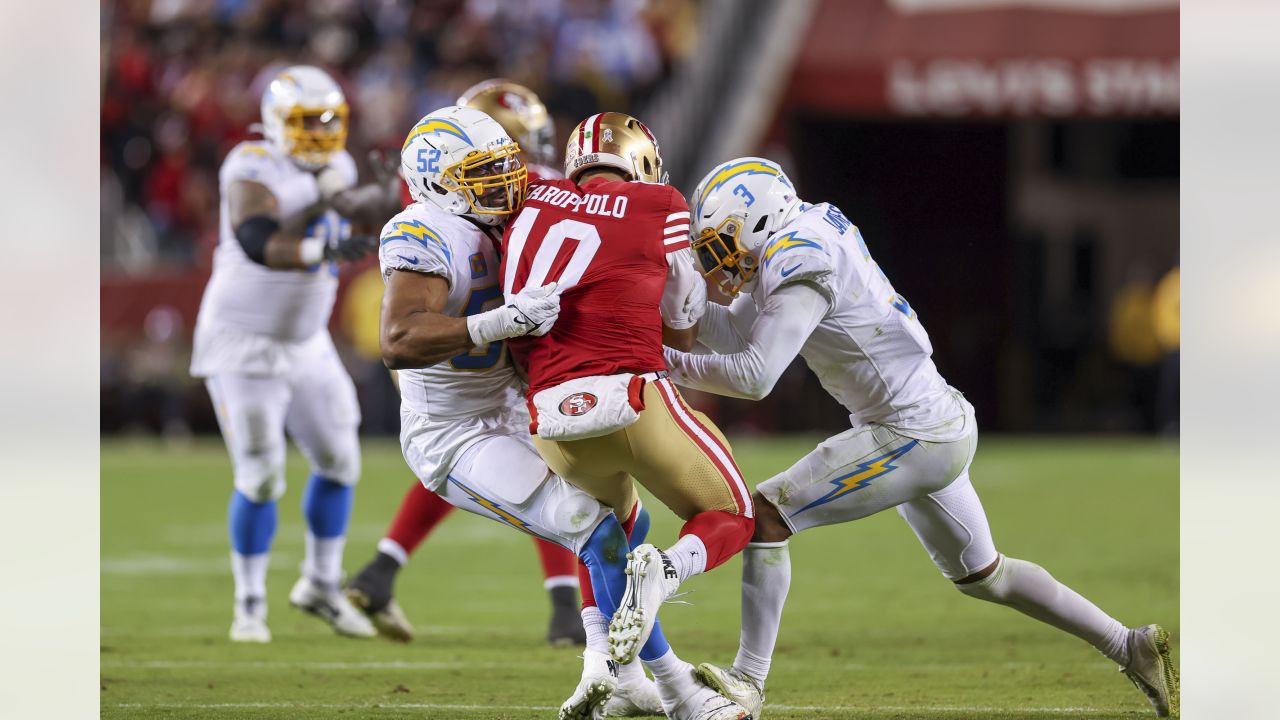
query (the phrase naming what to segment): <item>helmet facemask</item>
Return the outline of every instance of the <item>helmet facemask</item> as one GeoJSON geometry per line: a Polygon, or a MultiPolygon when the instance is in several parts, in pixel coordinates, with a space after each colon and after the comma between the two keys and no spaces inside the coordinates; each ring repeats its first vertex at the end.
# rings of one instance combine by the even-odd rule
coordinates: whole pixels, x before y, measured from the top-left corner
{"type": "Polygon", "coordinates": [[[281,144],[290,157],[304,167],[319,168],[327,164],[332,155],[345,149],[348,130],[348,105],[342,104],[334,107],[311,108],[295,106],[283,115],[281,125],[282,131],[281,144]]]}
{"type": "Polygon", "coordinates": [[[758,264],[756,256],[746,249],[741,241],[745,216],[732,214],[714,228],[704,228],[693,241],[692,247],[703,269],[704,276],[711,278],[725,295],[735,297],[744,286],[754,278],[758,264]]]}
{"type": "Polygon", "coordinates": [[[469,213],[486,222],[493,218],[499,222],[522,208],[527,188],[527,169],[519,157],[520,147],[516,142],[509,142],[484,150],[478,150],[468,154],[464,160],[444,168],[439,181],[446,191],[457,193],[466,199],[470,209],[469,213]]]}

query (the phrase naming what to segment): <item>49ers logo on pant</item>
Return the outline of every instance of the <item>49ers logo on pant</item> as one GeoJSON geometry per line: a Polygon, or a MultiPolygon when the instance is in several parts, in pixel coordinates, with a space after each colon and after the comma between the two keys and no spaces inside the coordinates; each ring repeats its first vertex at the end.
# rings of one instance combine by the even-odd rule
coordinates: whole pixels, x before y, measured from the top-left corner
{"type": "Polygon", "coordinates": [[[593,393],[581,392],[566,397],[559,405],[559,410],[563,415],[570,416],[580,416],[588,412],[597,405],[598,399],[593,393]]]}

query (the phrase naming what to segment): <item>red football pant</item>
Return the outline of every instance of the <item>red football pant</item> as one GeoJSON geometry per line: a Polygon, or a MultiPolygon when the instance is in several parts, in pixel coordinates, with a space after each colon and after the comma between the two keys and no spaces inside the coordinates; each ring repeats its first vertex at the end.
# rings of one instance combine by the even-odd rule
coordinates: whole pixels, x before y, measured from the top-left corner
{"type": "MultiPolygon", "coordinates": [[[[404,497],[388,530],[386,537],[399,545],[410,556],[429,534],[453,511],[454,507],[418,482],[414,482],[404,497]]],[[[577,560],[573,553],[554,544],[534,538],[547,587],[572,584],[577,560]]]]}

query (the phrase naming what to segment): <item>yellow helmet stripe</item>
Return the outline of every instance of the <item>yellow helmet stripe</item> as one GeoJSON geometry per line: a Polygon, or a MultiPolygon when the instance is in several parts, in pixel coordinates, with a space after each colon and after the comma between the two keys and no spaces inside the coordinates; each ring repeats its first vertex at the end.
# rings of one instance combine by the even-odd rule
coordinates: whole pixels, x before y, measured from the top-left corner
{"type": "Polygon", "coordinates": [[[455,122],[439,118],[433,118],[415,126],[408,135],[402,147],[402,152],[407,148],[413,139],[426,134],[444,134],[456,137],[469,144],[474,144],[466,133],[455,122]]]}
{"type": "Polygon", "coordinates": [[[759,161],[752,160],[726,166],[714,175],[704,188],[696,203],[699,210],[711,192],[739,175],[748,174],[765,174],[777,176],[780,174],[780,169],[772,165],[759,161]]]}

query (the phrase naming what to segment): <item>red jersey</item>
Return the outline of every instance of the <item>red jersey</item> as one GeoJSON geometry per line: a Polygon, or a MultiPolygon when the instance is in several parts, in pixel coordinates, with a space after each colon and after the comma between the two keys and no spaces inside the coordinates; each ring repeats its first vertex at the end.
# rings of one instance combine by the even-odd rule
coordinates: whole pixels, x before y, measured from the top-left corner
{"type": "Polygon", "coordinates": [[[662,321],[659,308],[668,274],[667,253],[689,247],[689,210],[685,200],[672,186],[594,178],[580,186],[569,180],[545,180],[531,185],[525,206],[504,232],[502,270],[505,294],[509,297],[526,287],[558,282],[562,309],[550,332],[540,337],[525,336],[508,340],[508,349],[527,371],[530,395],[574,378],[627,372],[641,373],[666,370],[662,350],[662,321]]]}

